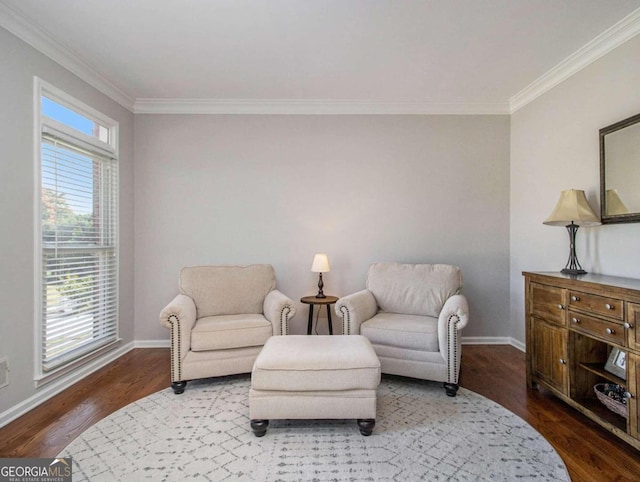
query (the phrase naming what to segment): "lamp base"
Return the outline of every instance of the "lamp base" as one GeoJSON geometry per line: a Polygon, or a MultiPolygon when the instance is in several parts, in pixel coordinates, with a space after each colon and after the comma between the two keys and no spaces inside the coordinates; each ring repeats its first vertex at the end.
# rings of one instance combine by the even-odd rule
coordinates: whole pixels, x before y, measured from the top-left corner
{"type": "Polygon", "coordinates": [[[326,296],[323,292],[323,287],[324,285],[322,277],[322,273],[320,271],[319,275],[318,290],[318,294],[314,297],[319,298],[326,298],[326,296]]]}
{"type": "Polygon", "coordinates": [[[568,261],[564,269],[561,270],[561,273],[565,274],[574,275],[582,275],[587,273],[581,266],[577,258],[575,246],[575,240],[577,231],[579,226],[573,223],[566,225],[569,234],[570,240],[570,252],[568,261]]]}

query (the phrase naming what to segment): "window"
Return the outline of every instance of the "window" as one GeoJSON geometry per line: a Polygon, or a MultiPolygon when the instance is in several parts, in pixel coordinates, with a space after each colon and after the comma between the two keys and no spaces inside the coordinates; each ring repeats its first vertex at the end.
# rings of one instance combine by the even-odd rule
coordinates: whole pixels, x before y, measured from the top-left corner
{"type": "Polygon", "coordinates": [[[37,125],[39,141],[37,162],[39,203],[37,254],[39,268],[38,296],[39,300],[37,330],[38,381],[44,381],[118,341],[118,194],[117,123],[98,112],[36,78],[37,125]]]}

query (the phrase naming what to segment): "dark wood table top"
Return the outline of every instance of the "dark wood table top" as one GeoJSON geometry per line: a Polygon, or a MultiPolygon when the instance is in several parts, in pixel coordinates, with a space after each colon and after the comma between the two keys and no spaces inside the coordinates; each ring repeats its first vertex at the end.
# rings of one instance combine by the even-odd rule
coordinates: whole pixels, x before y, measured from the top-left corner
{"type": "Polygon", "coordinates": [[[321,305],[327,305],[336,303],[339,298],[335,296],[326,295],[326,298],[318,298],[314,296],[308,296],[301,298],[301,302],[306,304],[321,305]]]}

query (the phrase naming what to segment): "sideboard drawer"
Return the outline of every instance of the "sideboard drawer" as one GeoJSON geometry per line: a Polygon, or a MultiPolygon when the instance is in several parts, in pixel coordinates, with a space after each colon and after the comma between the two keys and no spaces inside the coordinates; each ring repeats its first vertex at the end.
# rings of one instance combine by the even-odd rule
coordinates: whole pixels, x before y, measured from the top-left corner
{"type": "Polygon", "coordinates": [[[573,329],[609,342],[624,346],[626,345],[625,329],[624,325],[611,321],[596,318],[576,312],[570,310],[569,315],[569,325],[573,329]]]}
{"type": "Polygon", "coordinates": [[[571,290],[569,293],[569,308],[591,312],[615,319],[620,320],[624,319],[623,301],[618,299],[600,296],[571,290]]]}
{"type": "Polygon", "coordinates": [[[534,316],[559,325],[566,325],[565,316],[565,302],[566,290],[559,288],[535,283],[531,283],[530,288],[530,314],[534,316]]]}

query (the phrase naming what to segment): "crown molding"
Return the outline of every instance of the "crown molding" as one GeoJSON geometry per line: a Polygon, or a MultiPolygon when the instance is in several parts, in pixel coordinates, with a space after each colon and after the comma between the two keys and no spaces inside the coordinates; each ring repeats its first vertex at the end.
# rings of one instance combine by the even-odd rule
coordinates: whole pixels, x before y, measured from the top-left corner
{"type": "Polygon", "coordinates": [[[128,110],[136,114],[222,114],[291,115],[509,115],[523,107],[609,52],[640,33],[640,8],[625,17],[506,101],[484,102],[422,102],[403,101],[397,102],[342,100],[237,99],[167,99],[139,98],[135,100],[78,57],[74,52],[56,41],[40,27],[36,27],[28,18],[0,0],[0,25],[128,110]]]}
{"type": "Polygon", "coordinates": [[[394,102],[343,100],[239,99],[163,99],[144,98],[135,100],[134,114],[226,114],[249,115],[509,115],[509,102],[464,103],[448,102],[412,102],[408,101],[394,102]]]}
{"type": "Polygon", "coordinates": [[[572,76],[592,63],[640,33],[640,7],[589,42],[509,99],[511,113],[515,112],[565,80],[572,76]]]}
{"type": "Polygon", "coordinates": [[[139,98],[135,100],[113,84],[80,59],[76,54],[55,40],[41,28],[36,26],[25,16],[0,0],[0,25],[31,46],[73,73],[116,102],[135,114],[201,114],[310,115],[462,115],[508,115],[511,107],[507,101],[470,103],[458,102],[415,102],[409,101],[393,102],[342,100],[237,99],[190,99],[186,98],[172,99],[139,98]]]}
{"type": "Polygon", "coordinates": [[[41,28],[36,26],[26,17],[15,9],[0,1],[0,26],[4,28],[25,42],[77,76],[128,110],[133,112],[134,100],[122,90],[114,85],[82,60],[73,52],[55,40],[41,28]]]}

